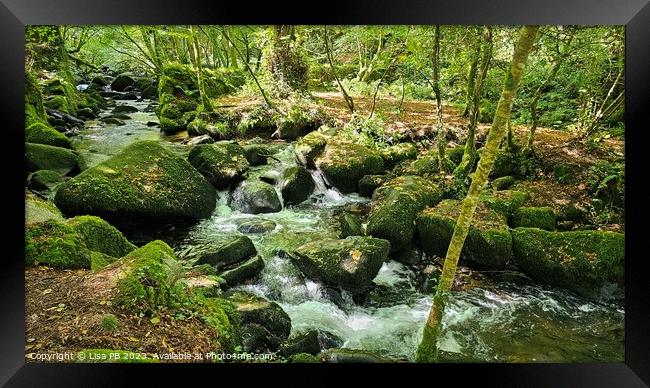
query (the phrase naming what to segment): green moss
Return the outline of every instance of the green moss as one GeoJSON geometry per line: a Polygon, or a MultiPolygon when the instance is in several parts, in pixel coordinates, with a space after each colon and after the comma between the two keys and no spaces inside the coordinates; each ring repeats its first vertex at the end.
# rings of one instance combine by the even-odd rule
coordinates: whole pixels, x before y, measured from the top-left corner
{"type": "Polygon", "coordinates": [[[34,73],[31,70],[25,73],[26,77],[25,90],[25,123],[27,127],[37,122],[46,123],[47,121],[47,117],[43,103],[43,97],[34,73]]]}
{"type": "Polygon", "coordinates": [[[100,325],[103,331],[108,332],[113,332],[117,330],[119,326],[119,323],[116,316],[113,314],[105,314],[102,318],[100,325]]]}
{"type": "Polygon", "coordinates": [[[199,313],[204,323],[210,327],[216,330],[219,334],[216,340],[221,350],[228,352],[233,352],[237,346],[239,346],[241,342],[240,326],[241,322],[239,315],[234,305],[227,300],[220,298],[203,298],[199,297],[194,299],[197,305],[196,309],[199,313]]]}
{"type": "Polygon", "coordinates": [[[43,144],[66,148],[72,148],[69,140],[66,136],[44,123],[38,122],[32,124],[25,129],[25,141],[29,143],[43,144]]]}
{"type": "Polygon", "coordinates": [[[501,214],[507,219],[509,219],[513,212],[524,204],[524,203],[528,198],[528,194],[525,192],[513,190],[500,190],[502,191],[489,192],[485,192],[480,195],[480,201],[484,203],[489,208],[501,214]]]}
{"type": "Polygon", "coordinates": [[[510,188],[514,183],[514,178],[511,176],[505,176],[495,179],[491,182],[491,187],[495,190],[499,191],[500,190],[504,190],[510,188]]]}
{"type": "Polygon", "coordinates": [[[426,177],[437,174],[439,171],[439,161],[437,151],[433,150],[430,150],[417,157],[417,159],[413,161],[405,161],[401,163],[395,168],[395,172],[402,175],[414,175],[426,177]]]}
{"type": "Polygon", "coordinates": [[[249,169],[250,165],[241,146],[233,142],[218,142],[211,144],[203,144],[195,146],[190,152],[188,158],[189,163],[204,176],[205,176],[210,183],[217,188],[222,189],[227,187],[232,183],[240,179],[243,174],[249,169]]]}
{"type": "Polygon", "coordinates": [[[28,171],[51,170],[66,174],[77,169],[77,155],[72,151],[65,148],[41,144],[25,143],[25,156],[28,171]]]}
{"type": "Polygon", "coordinates": [[[244,213],[253,214],[279,212],[283,208],[274,186],[260,180],[247,180],[240,183],[233,191],[228,203],[232,208],[244,213]]]}
{"type": "Polygon", "coordinates": [[[91,263],[90,252],[84,243],[82,238],[69,226],[61,222],[53,220],[48,220],[43,222],[33,223],[26,225],[25,236],[25,257],[27,265],[44,264],[52,267],[65,269],[72,268],[91,268],[91,263]]]}
{"type": "MultiPolygon", "coordinates": [[[[480,202],[476,209],[473,220],[462,250],[462,255],[469,260],[485,267],[502,269],[512,257],[512,239],[507,225],[503,217],[480,202]]],[[[440,257],[445,257],[461,207],[461,202],[456,200],[443,200],[436,207],[426,209],[417,216],[417,227],[420,244],[427,255],[436,255],[440,257]]]]}
{"type": "Polygon", "coordinates": [[[70,226],[82,237],[86,245],[90,250],[100,252],[113,257],[122,257],[138,247],[132,244],[123,236],[121,232],[107,222],[100,218],[95,216],[77,216],[67,221],[70,226]]]}
{"type": "Polygon", "coordinates": [[[296,142],[294,146],[294,151],[297,161],[304,166],[308,168],[315,168],[315,159],[324,149],[329,138],[328,136],[319,131],[314,131],[309,133],[296,142]]]}
{"type": "Polygon", "coordinates": [[[345,238],[351,236],[360,236],[364,235],[361,219],[355,215],[348,213],[344,213],[339,220],[341,232],[341,238],[345,238]]]}
{"type": "Polygon", "coordinates": [[[556,217],[552,208],[548,207],[521,207],[515,211],[512,217],[512,227],[531,227],[543,229],[550,231],[555,230],[556,224],[556,217]]]}
{"type": "Polygon", "coordinates": [[[307,200],[312,193],[315,187],[315,184],[311,175],[304,167],[298,166],[294,166],[284,170],[282,179],[281,190],[281,194],[285,205],[294,205],[299,204],[307,200]]]}
{"type": "Polygon", "coordinates": [[[96,271],[101,269],[116,261],[118,258],[110,256],[100,252],[92,251],[90,252],[91,262],[91,270],[96,271]]]}
{"type": "Polygon", "coordinates": [[[29,175],[28,182],[28,187],[32,190],[51,190],[64,181],[64,176],[59,173],[60,172],[49,170],[39,170],[29,175]]]}
{"type": "Polygon", "coordinates": [[[415,232],[415,220],[418,213],[426,207],[433,206],[441,200],[443,192],[429,181],[417,176],[402,176],[389,181],[377,189],[373,195],[372,209],[368,218],[367,235],[388,240],[391,244],[391,251],[395,252],[410,243],[415,232]]]}
{"type": "Polygon", "coordinates": [[[316,356],[312,355],[308,353],[299,353],[294,355],[290,356],[288,361],[291,363],[320,363],[320,359],[316,356]]]}
{"type": "Polygon", "coordinates": [[[157,240],[133,251],[121,259],[125,274],[117,281],[118,293],[115,299],[116,303],[122,307],[136,311],[151,312],[161,308],[172,307],[179,302],[183,294],[181,288],[175,285],[175,271],[179,265],[172,249],[162,241],[157,240]]]}
{"type": "Polygon", "coordinates": [[[464,154],[464,148],[463,144],[452,148],[446,149],[445,153],[448,158],[454,163],[457,165],[462,161],[462,157],[464,154]]]}
{"type": "Polygon", "coordinates": [[[232,303],[239,317],[242,328],[247,325],[256,324],[261,326],[267,330],[270,335],[277,337],[281,341],[289,337],[291,330],[291,321],[289,317],[279,304],[268,300],[245,291],[235,291],[226,293],[227,300],[232,303]]]}
{"type": "Polygon", "coordinates": [[[59,186],[55,198],[55,203],[66,215],[93,214],[108,219],[121,218],[136,219],[140,218],[151,219],[195,219],[209,216],[216,205],[216,192],[209,182],[187,162],[155,141],[140,141],[130,145],[117,155],[85,171],[59,186]]]}
{"type": "Polygon", "coordinates": [[[360,195],[368,197],[372,197],[375,190],[391,178],[387,175],[366,175],[360,179],[358,186],[358,190],[360,195]]]}
{"type": "Polygon", "coordinates": [[[625,238],[623,234],[601,231],[550,232],[535,228],[517,228],[512,231],[515,262],[524,273],[538,281],[568,289],[586,297],[597,298],[601,296],[603,289],[613,284],[623,288],[624,283],[625,238]]]}
{"type": "Polygon", "coordinates": [[[56,206],[52,203],[48,201],[42,200],[34,196],[30,196],[26,198],[25,207],[25,221],[26,225],[52,220],[57,221],[63,221],[64,217],[56,206]]]}
{"type": "Polygon", "coordinates": [[[247,280],[256,277],[263,269],[265,265],[263,260],[260,256],[256,256],[241,263],[238,263],[236,267],[222,272],[219,276],[224,279],[229,287],[234,287],[247,280]]]}
{"type": "Polygon", "coordinates": [[[101,349],[85,349],[77,352],[77,362],[80,363],[159,363],[160,359],[145,356],[141,353],[136,353],[123,350],[101,349]]]}
{"type": "Polygon", "coordinates": [[[317,110],[311,109],[298,104],[291,107],[287,114],[276,118],[277,134],[279,138],[290,140],[295,139],[318,128],[321,122],[321,119],[317,110]]]}
{"type": "Polygon", "coordinates": [[[364,175],[381,174],[384,169],[384,163],[379,153],[371,149],[360,144],[338,139],[333,139],[328,142],[322,155],[316,159],[316,166],[321,169],[326,178],[329,183],[343,193],[355,192],[358,188],[358,182],[364,175]]]}
{"type": "Polygon", "coordinates": [[[395,166],[396,164],[405,160],[414,159],[417,157],[417,149],[414,143],[399,143],[398,144],[382,149],[380,153],[384,161],[384,165],[388,168],[395,166]]]}
{"type": "Polygon", "coordinates": [[[67,113],[71,113],[72,110],[69,103],[65,96],[61,95],[55,95],[51,96],[44,101],[44,106],[48,108],[58,110],[67,113]]]}
{"type": "Polygon", "coordinates": [[[196,80],[194,71],[190,66],[177,63],[169,63],[162,68],[158,87],[158,95],[168,94],[174,96],[185,95],[189,95],[198,90],[198,86],[196,80]]]}

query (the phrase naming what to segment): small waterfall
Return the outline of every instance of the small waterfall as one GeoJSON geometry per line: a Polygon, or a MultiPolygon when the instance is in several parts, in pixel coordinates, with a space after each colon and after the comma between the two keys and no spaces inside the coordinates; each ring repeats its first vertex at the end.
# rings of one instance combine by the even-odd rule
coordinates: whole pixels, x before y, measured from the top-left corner
{"type": "Polygon", "coordinates": [[[320,169],[315,170],[309,170],[310,173],[316,185],[315,193],[324,194],[325,200],[333,202],[337,202],[343,200],[343,195],[335,188],[328,184],[324,175],[320,169]]]}

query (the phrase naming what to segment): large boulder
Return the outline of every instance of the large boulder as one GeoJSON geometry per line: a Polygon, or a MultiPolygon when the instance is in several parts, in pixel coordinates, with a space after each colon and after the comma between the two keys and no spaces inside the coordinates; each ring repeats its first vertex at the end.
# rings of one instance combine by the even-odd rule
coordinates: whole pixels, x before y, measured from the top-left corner
{"type": "Polygon", "coordinates": [[[209,243],[198,244],[192,245],[179,252],[179,256],[181,259],[193,261],[195,265],[208,264],[214,266],[219,270],[240,262],[258,253],[251,240],[247,236],[239,235],[234,236],[225,236],[209,243]]]}
{"type": "Polygon", "coordinates": [[[130,145],[117,155],[85,171],[59,186],[55,198],[55,203],[67,215],[93,214],[108,219],[150,220],[155,219],[196,219],[208,217],[216,206],[217,193],[212,185],[184,159],[165,148],[157,141],[140,141],[130,145]]]}
{"type": "Polygon", "coordinates": [[[316,168],[315,163],[316,158],[324,149],[327,143],[329,136],[319,131],[315,131],[309,133],[296,142],[294,146],[294,153],[297,161],[302,165],[308,168],[312,169],[316,168]]]}
{"type": "Polygon", "coordinates": [[[597,298],[611,294],[614,289],[624,287],[625,238],[623,234],[603,231],[588,231],[550,232],[535,228],[517,228],[512,231],[514,255],[514,260],[521,271],[535,280],[567,289],[589,298],[597,298]]]}
{"type": "Polygon", "coordinates": [[[25,156],[28,171],[50,170],[56,171],[64,175],[69,173],[78,169],[78,158],[76,153],[66,148],[42,144],[25,143],[25,156]]]}
{"type": "Polygon", "coordinates": [[[241,146],[236,143],[226,142],[218,142],[211,144],[203,144],[195,146],[190,152],[188,158],[189,163],[193,166],[211,182],[216,188],[221,189],[227,188],[230,184],[240,180],[242,176],[249,168],[249,163],[241,146]]]}
{"type": "Polygon", "coordinates": [[[265,265],[263,260],[260,256],[256,256],[249,259],[242,263],[238,263],[238,265],[230,269],[228,269],[220,273],[219,276],[225,280],[228,287],[233,287],[249,279],[256,277],[263,269],[265,265]]]}
{"type": "Polygon", "coordinates": [[[33,195],[27,195],[25,202],[25,225],[42,222],[50,220],[60,221],[64,221],[64,217],[56,206],[51,202],[43,200],[33,195]]]}
{"type": "Polygon", "coordinates": [[[358,183],[363,176],[382,173],[384,169],[384,165],[382,157],[375,151],[361,144],[335,139],[329,141],[322,155],[316,159],[315,166],[322,171],[328,183],[343,193],[349,193],[357,191],[358,187],[358,183]]]}
{"type": "Polygon", "coordinates": [[[61,183],[68,179],[58,172],[50,170],[39,170],[34,172],[29,175],[27,185],[30,189],[39,191],[43,191],[52,190],[61,183]]]}
{"type": "Polygon", "coordinates": [[[523,207],[516,209],[512,217],[512,227],[532,227],[552,231],[556,229],[556,217],[553,209],[549,207],[523,207]]]}
{"type": "Polygon", "coordinates": [[[397,251],[412,241],[416,229],[415,220],[419,212],[425,208],[436,205],[442,199],[442,191],[426,179],[416,176],[403,176],[391,180],[375,190],[373,197],[372,208],[368,218],[367,234],[374,237],[385,239],[389,241],[393,252],[397,251]]]}
{"type": "MultiPolygon", "coordinates": [[[[512,238],[505,220],[501,215],[487,207],[484,203],[479,203],[477,207],[466,239],[463,246],[462,253],[463,257],[486,268],[503,269],[512,256],[512,238]]],[[[461,201],[455,200],[443,200],[437,206],[423,210],[417,217],[417,227],[420,244],[427,255],[445,256],[461,209],[461,201]]]]}
{"type": "Polygon", "coordinates": [[[85,245],[82,237],[74,231],[72,227],[60,221],[52,219],[46,221],[27,224],[25,231],[25,259],[27,265],[42,264],[52,267],[64,269],[87,268],[91,267],[90,251],[85,245]]]}
{"type": "Polygon", "coordinates": [[[81,236],[85,244],[90,250],[102,253],[117,258],[123,257],[138,247],[128,241],[120,231],[101,218],[94,216],[77,216],[66,221],[72,228],[77,233],[81,236]]]}
{"type": "Polygon", "coordinates": [[[414,143],[407,142],[405,143],[399,143],[385,148],[380,151],[381,155],[384,161],[384,165],[388,168],[392,168],[397,164],[405,160],[414,159],[417,157],[417,149],[414,143]]]}
{"type": "Polygon", "coordinates": [[[514,212],[523,205],[528,198],[528,194],[525,192],[514,190],[500,190],[495,192],[486,191],[480,195],[480,201],[484,203],[489,208],[504,216],[508,220],[514,212]]]}
{"type": "Polygon", "coordinates": [[[315,184],[311,175],[304,167],[298,166],[287,168],[283,173],[281,191],[282,197],[285,205],[294,205],[299,204],[306,200],[312,193],[315,187],[315,184]]]}
{"type": "Polygon", "coordinates": [[[111,83],[111,90],[118,92],[124,92],[126,88],[135,84],[135,81],[132,76],[126,73],[124,73],[117,76],[111,83]]]}
{"type": "Polygon", "coordinates": [[[25,138],[26,142],[38,144],[43,144],[66,148],[72,148],[69,140],[66,136],[42,122],[36,122],[27,127],[25,131],[25,138]]]}
{"type": "Polygon", "coordinates": [[[229,204],[232,208],[245,213],[253,214],[278,212],[283,208],[274,186],[259,180],[248,180],[242,182],[233,190],[229,199],[229,204]]]}
{"type": "Polygon", "coordinates": [[[370,237],[352,236],[345,239],[327,239],[311,242],[301,246],[288,254],[290,258],[307,277],[323,281],[328,284],[337,286],[356,294],[365,292],[387,258],[390,248],[390,243],[385,240],[370,237]]]}

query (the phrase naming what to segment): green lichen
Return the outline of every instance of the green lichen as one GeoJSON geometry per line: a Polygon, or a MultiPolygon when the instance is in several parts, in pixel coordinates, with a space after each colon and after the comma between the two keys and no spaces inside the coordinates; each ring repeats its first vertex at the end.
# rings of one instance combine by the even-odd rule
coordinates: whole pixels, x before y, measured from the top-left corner
{"type": "Polygon", "coordinates": [[[113,257],[122,257],[138,247],[132,244],[123,236],[121,232],[107,222],[100,218],[95,216],[77,216],[67,221],[70,226],[82,237],[86,245],[90,250],[100,252],[113,257]]]}
{"type": "Polygon", "coordinates": [[[90,252],[84,243],[82,238],[69,226],[61,222],[52,219],[42,222],[26,224],[25,237],[25,253],[26,265],[44,264],[56,268],[66,269],[83,268],[91,268],[91,261],[90,252]]]}

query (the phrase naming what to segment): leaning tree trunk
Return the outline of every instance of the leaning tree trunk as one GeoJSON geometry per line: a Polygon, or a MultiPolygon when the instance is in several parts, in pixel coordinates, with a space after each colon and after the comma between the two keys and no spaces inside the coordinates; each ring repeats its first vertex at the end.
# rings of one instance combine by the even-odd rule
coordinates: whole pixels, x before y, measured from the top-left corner
{"type": "Polygon", "coordinates": [[[440,65],[440,40],[441,36],[440,29],[440,25],[435,25],[433,65],[433,88],[436,100],[437,120],[437,141],[438,161],[439,171],[451,172],[453,168],[449,160],[445,157],[446,139],[443,122],[440,83],[439,69],[440,65]]]}
{"type": "Polygon", "coordinates": [[[194,60],[194,64],[196,67],[198,88],[203,107],[204,112],[212,112],[213,108],[205,89],[202,65],[200,54],[198,38],[195,32],[194,26],[190,25],[190,30],[192,50],[192,56],[194,60]]]}
{"type": "Polygon", "coordinates": [[[480,43],[477,42],[475,46],[471,61],[468,75],[468,79],[466,93],[466,102],[464,110],[462,114],[463,117],[468,117],[470,112],[470,108],[475,85],[475,81],[478,67],[478,63],[480,55],[481,47],[480,43]]]}
{"type": "Polygon", "coordinates": [[[480,102],[483,89],[483,84],[488,72],[492,55],[492,32],[491,27],[486,27],[484,31],[484,38],[482,51],[481,70],[475,81],[474,90],[470,107],[470,119],[464,153],[461,162],[454,172],[457,177],[462,179],[468,175],[472,170],[478,158],[478,154],[476,148],[476,132],[480,107],[480,102]]]}
{"type": "Polygon", "coordinates": [[[349,95],[342,84],[339,78],[335,67],[333,61],[333,57],[329,42],[329,36],[327,27],[325,24],[324,29],[324,37],[326,50],[326,54],[329,62],[333,77],[334,77],[338,85],[346,103],[350,111],[350,113],[354,114],[355,110],[353,99],[349,95]]]}
{"type": "Polygon", "coordinates": [[[442,272],[427,322],[424,328],[423,338],[417,350],[416,358],[418,362],[436,362],[438,349],[437,343],[441,327],[441,323],[446,302],[454,280],[458,260],[472,221],[479,199],[479,194],[487,181],[488,176],[492,168],[498,147],[505,134],[512,107],[514,97],[524,71],[525,65],[539,27],[535,26],[526,26],[521,29],[515,48],[510,68],[506,76],[505,84],[497,107],[492,126],[489,132],[484,150],[467,195],[462,204],[447,253],[442,272]]]}

